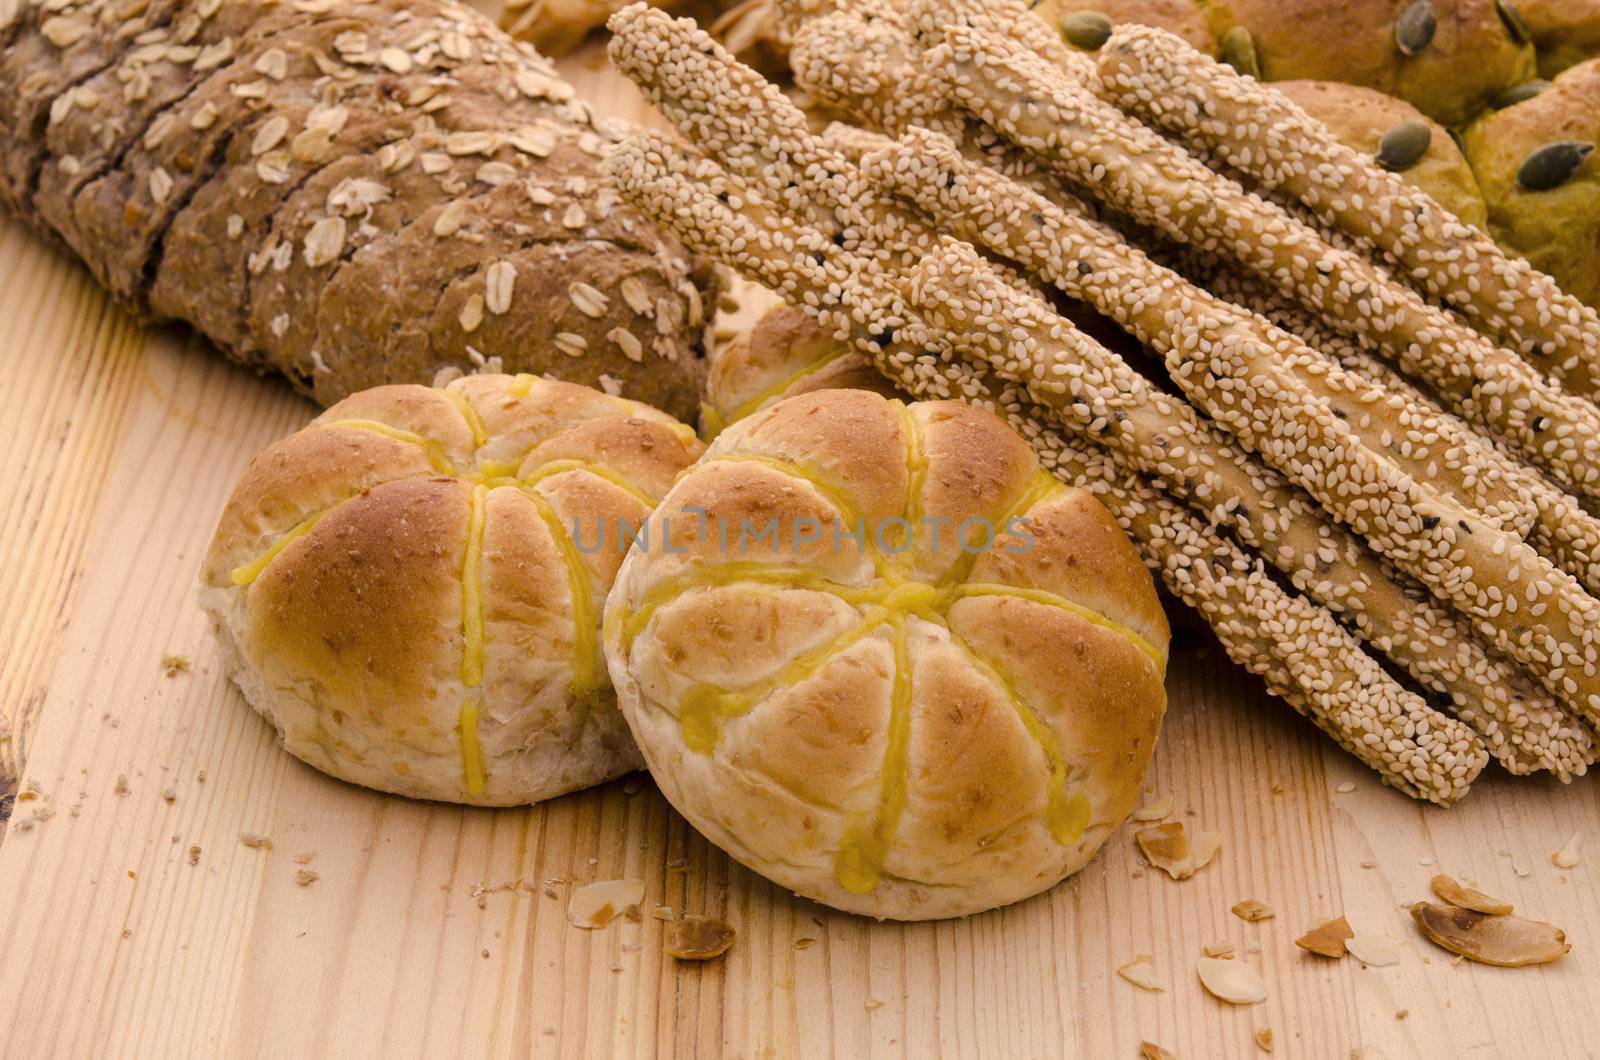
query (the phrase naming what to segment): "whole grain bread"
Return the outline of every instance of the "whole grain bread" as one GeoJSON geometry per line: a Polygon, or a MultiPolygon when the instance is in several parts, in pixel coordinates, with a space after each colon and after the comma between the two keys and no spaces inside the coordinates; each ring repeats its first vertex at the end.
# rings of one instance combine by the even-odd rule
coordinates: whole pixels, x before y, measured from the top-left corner
{"type": "Polygon", "coordinates": [[[587,383],[688,417],[695,413],[704,369],[698,353],[704,306],[716,283],[709,269],[615,198],[598,175],[597,161],[620,130],[595,115],[543,57],[452,0],[0,0],[0,201],[76,253],[117,298],[141,316],[187,320],[243,364],[281,372],[323,405],[375,384],[431,381],[438,372],[488,366],[587,383]]]}

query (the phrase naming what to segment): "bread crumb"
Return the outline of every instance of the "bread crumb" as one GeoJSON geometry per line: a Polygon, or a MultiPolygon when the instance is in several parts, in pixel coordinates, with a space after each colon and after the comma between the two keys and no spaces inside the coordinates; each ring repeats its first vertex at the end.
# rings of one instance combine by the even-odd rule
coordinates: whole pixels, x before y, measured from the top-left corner
{"type": "Polygon", "coordinates": [[[121,796],[129,795],[130,791],[126,775],[119,774],[116,778],[113,790],[114,794],[121,796]]]}
{"type": "Polygon", "coordinates": [[[1353,792],[1357,786],[1352,782],[1347,781],[1339,783],[1335,788],[1335,792],[1341,794],[1347,794],[1353,792]]]}
{"type": "Polygon", "coordinates": [[[238,834],[239,842],[248,848],[257,849],[269,849],[272,841],[266,836],[255,832],[245,831],[238,834]]]}
{"type": "Polygon", "coordinates": [[[198,865],[202,851],[200,845],[193,845],[189,847],[187,854],[187,861],[191,866],[198,865]]]}
{"type": "Polygon", "coordinates": [[[1550,855],[1552,863],[1560,868],[1569,869],[1577,866],[1581,860],[1579,849],[1583,834],[1575,832],[1569,838],[1563,847],[1550,855]]]}
{"type": "Polygon", "coordinates": [[[161,664],[167,678],[172,678],[181,673],[189,671],[190,667],[190,661],[186,656],[169,654],[162,657],[161,664]]]}
{"type": "Polygon", "coordinates": [[[310,864],[316,856],[316,851],[305,851],[294,856],[293,860],[295,864],[302,865],[310,864]]]}
{"type": "Polygon", "coordinates": [[[298,887],[306,887],[317,881],[320,877],[316,871],[309,869],[299,869],[295,875],[295,881],[298,887]]]}
{"type": "Polygon", "coordinates": [[[176,798],[176,791],[174,787],[168,786],[161,791],[161,798],[168,803],[174,802],[176,798]]]}

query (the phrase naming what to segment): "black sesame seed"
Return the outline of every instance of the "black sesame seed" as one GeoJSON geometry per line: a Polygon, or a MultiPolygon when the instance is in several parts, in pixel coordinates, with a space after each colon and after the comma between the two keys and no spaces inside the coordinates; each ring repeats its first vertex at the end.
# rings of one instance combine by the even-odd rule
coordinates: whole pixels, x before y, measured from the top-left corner
{"type": "Polygon", "coordinates": [[[1438,516],[1424,516],[1422,520],[1422,524],[1425,530],[1431,530],[1438,526],[1440,519],[1438,516]]]}
{"type": "Polygon", "coordinates": [[[817,265],[822,266],[826,264],[826,259],[825,254],[821,252],[817,252],[814,256],[814,259],[817,265]]]}

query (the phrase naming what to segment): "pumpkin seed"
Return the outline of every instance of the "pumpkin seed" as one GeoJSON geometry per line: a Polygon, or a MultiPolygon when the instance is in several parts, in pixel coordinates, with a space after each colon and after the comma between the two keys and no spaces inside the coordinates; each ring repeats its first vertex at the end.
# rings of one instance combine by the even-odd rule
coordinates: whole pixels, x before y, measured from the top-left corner
{"type": "Polygon", "coordinates": [[[1546,145],[1530,153],[1519,168],[1517,179],[1522,188],[1531,191],[1543,191],[1558,187],[1574,175],[1594,149],[1594,144],[1577,141],[1558,141],[1546,145]]]}
{"type": "Polygon", "coordinates": [[[1415,56],[1428,47],[1433,40],[1437,29],[1437,16],[1433,0],[1416,0],[1404,9],[1394,24],[1394,36],[1397,47],[1404,56],[1415,56]]]}
{"type": "Polygon", "coordinates": [[[1112,20],[1102,12],[1091,10],[1079,10],[1066,15],[1060,23],[1061,33],[1065,40],[1076,48],[1087,51],[1097,51],[1110,36],[1114,27],[1112,20]]]}
{"type": "Polygon", "coordinates": [[[1494,110],[1501,110],[1534,97],[1550,85],[1545,79],[1533,79],[1503,88],[1491,98],[1489,104],[1494,110]]]}
{"type": "Polygon", "coordinates": [[[1257,52],[1250,32],[1244,26],[1236,26],[1223,37],[1221,51],[1221,59],[1236,70],[1239,74],[1260,80],[1262,75],[1257,52]]]}
{"type": "Polygon", "coordinates": [[[1376,160],[1379,165],[1391,171],[1401,171],[1411,168],[1425,155],[1431,143],[1431,129],[1424,122],[1410,121],[1395,126],[1382,137],[1376,155],[1376,160]]]}
{"type": "Polygon", "coordinates": [[[1531,42],[1531,33],[1519,10],[1511,0],[1496,0],[1496,6],[1497,12],[1513,41],[1519,46],[1525,46],[1531,42]]]}

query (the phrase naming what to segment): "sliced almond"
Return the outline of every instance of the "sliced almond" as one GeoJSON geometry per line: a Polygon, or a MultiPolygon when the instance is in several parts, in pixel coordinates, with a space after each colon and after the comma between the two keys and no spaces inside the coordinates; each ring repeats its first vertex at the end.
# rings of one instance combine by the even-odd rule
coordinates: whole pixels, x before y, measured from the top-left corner
{"type": "Polygon", "coordinates": [[[1117,974],[1140,989],[1155,992],[1161,992],[1167,988],[1156,972],[1151,955],[1136,955],[1133,960],[1117,968],[1117,974]]]}
{"type": "Polygon", "coordinates": [[[669,930],[666,950],[674,958],[689,960],[705,960],[714,958],[724,953],[731,947],[736,935],[735,928],[718,918],[690,914],[675,920],[669,930]]]}
{"type": "Polygon", "coordinates": [[[1344,943],[1345,950],[1367,966],[1382,967],[1397,964],[1400,958],[1399,944],[1388,936],[1377,933],[1352,934],[1344,943]]]}
{"type": "Polygon", "coordinates": [[[1141,1040],[1140,1045],[1140,1055],[1143,1060],[1177,1060],[1176,1055],[1158,1044],[1141,1040]]]}
{"type": "Polygon", "coordinates": [[[1510,915],[1514,910],[1510,903],[1489,896],[1473,888],[1467,887],[1448,875],[1440,874],[1433,877],[1431,881],[1432,890],[1445,903],[1491,915],[1510,915]]]}
{"type": "Polygon", "coordinates": [[[1426,937],[1448,951],[1479,963],[1505,967],[1516,967],[1555,961],[1571,950],[1563,932],[1549,924],[1512,915],[1489,915],[1475,910],[1420,901],[1411,907],[1412,916],[1426,937]]]}
{"type": "Polygon", "coordinates": [[[1231,909],[1234,915],[1248,922],[1255,923],[1273,918],[1275,914],[1273,910],[1264,903],[1253,899],[1248,899],[1235,904],[1231,909]]]}
{"type": "Polygon", "coordinates": [[[1565,869],[1569,869],[1578,865],[1581,859],[1579,849],[1582,837],[1580,833],[1575,832],[1569,838],[1563,848],[1551,854],[1551,862],[1558,867],[1565,869]]]}
{"type": "Polygon", "coordinates": [[[644,897],[644,885],[642,881],[621,879],[596,881],[575,889],[569,897],[568,916],[573,925],[586,930],[604,927],[618,916],[638,907],[644,897]]]}
{"type": "Polygon", "coordinates": [[[1259,973],[1250,965],[1238,960],[1201,957],[1196,961],[1196,970],[1204,988],[1214,996],[1230,1004],[1243,1005],[1260,1003],[1266,999],[1265,983],[1259,973]]]}
{"type": "Polygon", "coordinates": [[[1354,935],[1345,917],[1341,916],[1313,928],[1296,940],[1295,944],[1301,948],[1324,957],[1336,959],[1342,957],[1346,951],[1345,942],[1354,935]]]}
{"type": "Polygon", "coordinates": [[[1167,797],[1158,797],[1137,808],[1130,816],[1133,821],[1142,822],[1160,821],[1170,816],[1173,810],[1173,804],[1171,799],[1167,797]]]}
{"type": "Polygon", "coordinates": [[[1254,1037],[1256,1044],[1262,1051],[1271,1054],[1273,1051],[1273,1031],[1269,1028],[1261,1028],[1255,1032],[1254,1037]]]}
{"type": "Polygon", "coordinates": [[[1175,880],[1187,879],[1211,861],[1220,849],[1221,839],[1217,832],[1201,832],[1190,842],[1183,822],[1177,821],[1142,829],[1135,833],[1136,842],[1149,863],[1165,872],[1175,880]]]}

